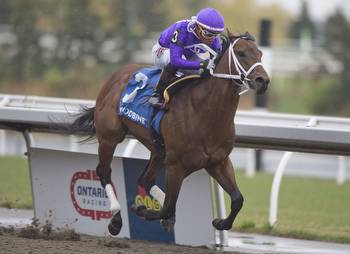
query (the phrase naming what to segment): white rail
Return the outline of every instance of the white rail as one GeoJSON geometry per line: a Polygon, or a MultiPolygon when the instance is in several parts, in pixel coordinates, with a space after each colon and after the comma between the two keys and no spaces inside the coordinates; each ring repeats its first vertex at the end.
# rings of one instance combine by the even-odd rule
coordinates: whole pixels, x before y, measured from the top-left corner
{"type": "MultiPolygon", "coordinates": [[[[236,145],[242,147],[259,148],[279,150],[284,150],[319,153],[343,155],[350,155],[350,119],[330,117],[312,116],[315,122],[315,126],[307,126],[310,116],[247,111],[238,111],[235,118],[236,128],[236,145]]],[[[72,121],[75,117],[69,117],[68,113],[77,113],[81,105],[88,106],[93,106],[95,101],[85,100],[78,100],[31,96],[7,95],[0,94],[0,101],[7,97],[6,105],[0,106],[0,125],[4,128],[27,128],[29,125],[32,130],[38,129],[49,131],[50,118],[68,123],[72,121]]]]}

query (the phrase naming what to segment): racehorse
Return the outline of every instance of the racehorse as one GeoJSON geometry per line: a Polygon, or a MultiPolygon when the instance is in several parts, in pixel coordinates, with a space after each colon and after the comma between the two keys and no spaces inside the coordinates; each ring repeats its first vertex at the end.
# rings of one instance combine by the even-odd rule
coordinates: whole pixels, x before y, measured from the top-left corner
{"type": "Polygon", "coordinates": [[[151,154],[148,164],[139,178],[138,185],[142,187],[158,200],[162,207],[159,211],[148,209],[142,206],[133,208],[136,213],[147,220],[160,220],[165,230],[171,230],[175,222],[175,213],[178,196],[184,178],[197,170],[204,169],[218,182],[231,198],[231,211],[227,217],[214,219],[211,224],[218,230],[229,230],[242,206],[244,199],[236,183],[234,169],[229,156],[235,144],[235,132],[234,119],[238,104],[242,87],[257,90],[258,94],[265,93],[269,83],[269,78],[261,63],[262,53],[257,47],[252,36],[248,32],[244,35],[236,36],[227,31],[227,35],[222,36],[223,44],[222,53],[215,58],[216,68],[199,79],[187,81],[183,88],[169,101],[169,109],[164,116],[160,125],[160,132],[164,143],[165,155],[161,154],[150,130],[127,119],[118,115],[119,103],[122,92],[135,72],[143,66],[136,64],[127,65],[121,68],[112,75],[99,92],[95,107],[84,110],[70,127],[73,132],[87,130],[96,135],[99,144],[98,149],[99,162],[96,171],[111,203],[111,209],[113,216],[108,227],[111,234],[116,235],[121,231],[122,221],[119,204],[111,186],[111,163],[116,146],[125,138],[126,134],[131,134],[150,150],[151,154]],[[166,168],[165,193],[155,185],[155,180],[162,168],[166,168]]]}

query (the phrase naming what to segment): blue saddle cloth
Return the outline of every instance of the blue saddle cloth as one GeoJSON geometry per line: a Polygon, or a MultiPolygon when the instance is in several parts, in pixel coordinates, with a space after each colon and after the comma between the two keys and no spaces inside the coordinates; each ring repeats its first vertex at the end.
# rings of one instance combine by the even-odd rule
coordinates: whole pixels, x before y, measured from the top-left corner
{"type": "Polygon", "coordinates": [[[138,124],[139,124],[146,128],[153,128],[160,135],[160,123],[163,116],[164,116],[165,112],[161,110],[156,113],[156,115],[152,118],[155,109],[148,101],[149,97],[152,95],[160,77],[161,69],[154,67],[149,67],[140,69],[134,73],[133,77],[128,83],[121,96],[119,108],[119,115],[127,118],[138,124]]]}

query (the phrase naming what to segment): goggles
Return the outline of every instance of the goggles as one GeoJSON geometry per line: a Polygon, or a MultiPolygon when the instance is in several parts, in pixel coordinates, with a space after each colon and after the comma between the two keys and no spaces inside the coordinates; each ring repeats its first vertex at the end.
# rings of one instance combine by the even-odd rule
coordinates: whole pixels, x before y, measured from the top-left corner
{"type": "Polygon", "coordinates": [[[204,38],[207,39],[212,39],[219,35],[221,33],[219,32],[212,32],[207,30],[201,26],[199,25],[197,25],[199,30],[200,35],[204,38]]]}

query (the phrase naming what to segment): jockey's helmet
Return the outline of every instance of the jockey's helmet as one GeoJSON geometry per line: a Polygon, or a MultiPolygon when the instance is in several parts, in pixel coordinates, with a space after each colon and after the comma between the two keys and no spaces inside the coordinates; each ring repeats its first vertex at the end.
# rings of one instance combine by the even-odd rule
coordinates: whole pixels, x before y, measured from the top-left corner
{"type": "Polygon", "coordinates": [[[197,13],[196,18],[196,22],[199,26],[200,31],[200,35],[204,37],[205,39],[209,39],[216,36],[222,32],[224,31],[224,19],[220,12],[217,10],[213,8],[204,8],[197,13]]]}

